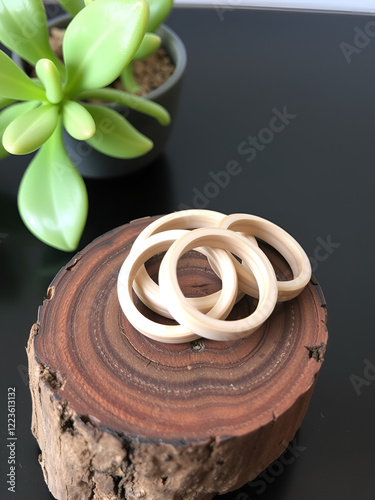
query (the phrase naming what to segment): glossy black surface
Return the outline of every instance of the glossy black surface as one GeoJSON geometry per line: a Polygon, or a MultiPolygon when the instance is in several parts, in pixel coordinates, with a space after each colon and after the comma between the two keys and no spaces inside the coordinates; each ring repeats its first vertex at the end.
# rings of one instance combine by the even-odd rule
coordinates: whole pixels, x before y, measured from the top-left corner
{"type": "MultiPolygon", "coordinates": [[[[374,267],[375,113],[375,36],[354,38],[359,29],[371,31],[370,17],[304,13],[232,11],[219,8],[210,10],[175,10],[168,23],[185,41],[189,59],[178,116],[164,155],[146,170],[119,180],[87,182],[90,200],[90,212],[80,249],[105,231],[139,217],[166,213],[185,206],[210,208],[225,212],[245,212],[257,214],[276,222],[296,237],[313,260],[314,272],[324,291],[328,305],[330,338],[327,355],[306,417],[294,443],[282,460],[273,464],[257,481],[221,498],[228,500],[332,500],[373,500],[375,496],[375,403],[374,267]],[[292,116],[282,131],[280,119],[271,123],[280,129],[273,137],[266,131],[276,110],[292,116]],[[268,142],[254,156],[242,142],[259,134],[268,142]],[[342,52],[342,41],[354,46],[350,64],[342,52]],[[220,174],[229,164],[234,169],[229,176],[220,174]]],[[[30,431],[31,404],[27,384],[25,347],[30,329],[50,282],[56,273],[72,256],[45,246],[28,233],[17,214],[16,195],[19,182],[29,157],[13,157],[0,162],[0,341],[1,363],[0,400],[0,499],[51,499],[37,461],[38,447],[30,431]],[[17,400],[16,493],[8,492],[7,387],[15,387],[17,400]]]]}

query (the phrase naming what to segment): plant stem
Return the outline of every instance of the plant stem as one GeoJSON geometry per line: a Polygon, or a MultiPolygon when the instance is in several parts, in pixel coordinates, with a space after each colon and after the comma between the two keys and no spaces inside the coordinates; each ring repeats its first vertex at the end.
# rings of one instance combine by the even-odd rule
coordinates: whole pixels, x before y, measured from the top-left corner
{"type": "Polygon", "coordinates": [[[84,91],[77,95],[77,99],[83,100],[94,99],[98,99],[104,101],[115,102],[121,104],[137,111],[153,117],[158,120],[161,125],[168,125],[170,122],[170,116],[167,110],[160,105],[152,101],[145,98],[133,95],[129,93],[114,89],[104,88],[106,89],[100,89],[84,91]]]}
{"type": "Polygon", "coordinates": [[[56,56],[56,57],[53,61],[55,64],[57,68],[62,79],[63,80],[65,80],[66,76],[66,69],[64,65],[60,59],[56,56]]]}
{"type": "Polygon", "coordinates": [[[137,83],[134,77],[133,72],[133,65],[134,64],[130,63],[125,68],[121,74],[120,77],[122,83],[126,91],[133,93],[135,93],[140,92],[141,88],[137,83]]]}
{"type": "Polygon", "coordinates": [[[80,0],[58,0],[61,6],[74,17],[76,15],[80,12],[84,6],[82,1],[80,0]]]}

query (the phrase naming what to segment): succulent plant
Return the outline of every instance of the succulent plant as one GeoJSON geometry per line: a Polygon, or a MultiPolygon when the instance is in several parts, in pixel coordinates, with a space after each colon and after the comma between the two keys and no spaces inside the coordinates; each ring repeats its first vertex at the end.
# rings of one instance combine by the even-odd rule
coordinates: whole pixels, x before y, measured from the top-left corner
{"type": "Polygon", "coordinates": [[[88,201],[85,183],[66,152],[62,138],[63,126],[74,139],[87,141],[92,147],[109,156],[120,158],[133,158],[147,153],[153,146],[152,141],[136,130],[124,117],[108,106],[89,103],[90,98],[119,103],[156,118],[163,125],[168,125],[170,118],[168,112],[156,103],[130,93],[106,87],[120,76],[135,57],[150,46],[150,36],[145,36],[149,21],[149,7],[146,0],[86,0],[86,7],[78,0],[59,0],[74,16],[66,30],[63,41],[63,61],[59,60],[50,47],[44,6],[41,0],[0,0],[0,42],[35,67],[36,78],[28,77],[5,52],[0,51],[0,151],[0,158],[9,154],[22,155],[38,150],[24,174],[18,191],[18,206],[21,217],[30,231],[42,241],[61,250],[71,251],[77,248],[87,217],[88,201]]]}
{"type": "MultiPolygon", "coordinates": [[[[121,81],[125,89],[130,92],[135,93],[140,92],[140,88],[135,79],[133,73],[133,61],[142,59],[152,54],[160,47],[161,39],[158,35],[154,33],[160,25],[166,18],[169,14],[173,5],[173,0],[147,0],[150,9],[148,21],[144,38],[139,48],[135,54],[132,61],[126,66],[120,76],[121,81]]],[[[62,7],[73,16],[80,12],[84,6],[89,1],[84,2],[83,0],[58,0],[62,7]]]]}

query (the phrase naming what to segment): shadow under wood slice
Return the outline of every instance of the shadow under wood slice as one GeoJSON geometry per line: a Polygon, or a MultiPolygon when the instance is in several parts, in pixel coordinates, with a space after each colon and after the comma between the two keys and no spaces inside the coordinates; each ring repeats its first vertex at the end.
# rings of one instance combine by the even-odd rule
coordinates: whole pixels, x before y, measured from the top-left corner
{"type": "MultiPolygon", "coordinates": [[[[33,403],[32,429],[42,451],[40,460],[45,479],[52,494],[60,500],[83,499],[205,500],[238,488],[255,477],[282,453],[294,436],[304,417],[322,361],[321,354],[327,342],[326,307],[318,284],[312,281],[294,301],[278,304],[269,320],[250,337],[233,342],[219,342],[203,339],[187,344],[163,344],[144,337],[132,327],[121,310],[117,297],[117,277],[121,266],[137,234],[154,219],[146,218],[118,228],[95,240],[62,269],[51,284],[52,292],[39,310],[38,325],[33,327],[28,346],[30,381],[33,403]]],[[[211,293],[220,288],[220,282],[203,255],[193,251],[183,256],[179,264],[179,278],[183,291],[190,296],[211,293]]],[[[268,247],[263,247],[275,267],[279,279],[288,279],[291,272],[282,258],[268,247]]],[[[256,306],[255,300],[245,296],[235,307],[229,319],[236,319],[249,314],[256,306]]],[[[148,262],[148,272],[155,277],[161,257],[157,256],[148,262]]],[[[156,315],[139,304],[145,313],[155,320],[156,315]]]]}

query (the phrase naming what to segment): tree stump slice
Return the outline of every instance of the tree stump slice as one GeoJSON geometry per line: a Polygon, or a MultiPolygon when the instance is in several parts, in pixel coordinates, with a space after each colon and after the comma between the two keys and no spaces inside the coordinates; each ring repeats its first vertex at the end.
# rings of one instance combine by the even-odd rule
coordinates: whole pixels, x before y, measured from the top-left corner
{"type": "MultiPolygon", "coordinates": [[[[38,321],[32,328],[28,346],[30,381],[33,403],[32,429],[41,449],[40,460],[45,479],[52,494],[60,500],[90,499],[205,500],[238,488],[255,477],[284,451],[300,426],[306,411],[324,355],[327,337],[325,300],[319,286],[313,279],[295,300],[278,304],[269,320],[250,337],[232,342],[219,342],[203,339],[185,344],[164,344],[149,339],[137,332],[127,320],[120,307],[117,296],[117,276],[135,238],[154,218],[145,218],[115,229],[95,240],[76,256],[57,275],[48,289],[47,298],[39,310],[38,321]]],[[[186,295],[196,296],[214,292],[220,288],[220,282],[202,254],[192,251],[182,257],[179,264],[179,280],[186,295]]],[[[280,279],[291,279],[290,269],[278,253],[263,245],[280,279]]],[[[235,307],[229,319],[237,319],[249,314],[256,306],[256,300],[246,296],[235,307]]],[[[156,256],[147,263],[150,276],[156,277],[161,256],[156,256]]],[[[158,317],[138,302],[138,306],[154,320],[158,317]]]]}

